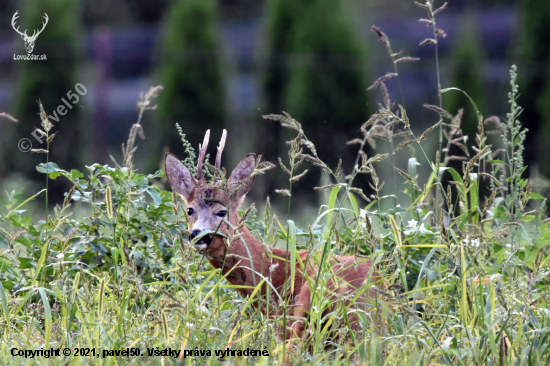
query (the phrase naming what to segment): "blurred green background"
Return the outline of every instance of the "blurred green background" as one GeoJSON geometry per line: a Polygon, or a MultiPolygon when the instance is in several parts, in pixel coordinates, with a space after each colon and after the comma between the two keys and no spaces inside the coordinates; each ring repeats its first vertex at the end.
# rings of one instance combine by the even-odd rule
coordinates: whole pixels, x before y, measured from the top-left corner
{"type": "MultiPolygon", "coordinates": [[[[404,56],[420,57],[420,61],[400,64],[401,95],[396,78],[386,81],[391,100],[405,104],[415,132],[420,133],[437,121],[435,115],[421,106],[425,103],[438,104],[434,45],[418,45],[423,40],[432,36],[432,30],[417,20],[427,15],[410,0],[266,0],[92,1],[52,0],[0,1],[0,112],[7,112],[20,122],[0,118],[0,189],[22,188],[28,195],[43,187],[43,176],[34,169],[46,156],[19,151],[18,142],[27,137],[35,148],[46,148],[31,135],[40,124],[37,100],[41,100],[50,116],[79,82],[87,90],[53,128],[58,134],[52,145],[50,158],[63,169],[85,169],[84,165],[112,163],[109,154],[121,161],[121,146],[136,118],[136,100],[152,85],[163,85],[156,110],[146,114],[143,120],[145,140],[140,140],[134,163],[143,174],[160,170],[165,150],[185,158],[175,124],[179,123],[195,148],[210,127],[212,136],[209,153],[213,153],[224,127],[229,131],[223,165],[230,171],[249,151],[264,155],[264,159],[276,163],[279,156],[287,161],[286,141],[294,136],[273,121],[264,120],[261,115],[288,112],[302,124],[307,137],[316,145],[319,156],[333,168],[342,157],[344,173],[350,173],[358,146],[345,143],[361,135],[359,129],[383,99],[378,89],[366,90],[377,78],[394,69],[391,58],[370,29],[374,23],[388,35],[394,52],[403,51],[404,56]],[[14,60],[14,55],[26,55],[22,38],[12,29],[12,17],[18,10],[20,31],[39,29],[45,12],[50,20],[37,40],[32,54],[48,56],[46,61],[14,60]]],[[[534,189],[547,196],[550,170],[546,155],[550,144],[550,0],[450,1],[447,9],[438,15],[437,24],[448,36],[440,37],[439,48],[442,88],[458,86],[473,96],[483,115],[505,117],[508,110],[509,70],[513,62],[519,67],[520,103],[525,109],[520,121],[529,129],[525,159],[530,168],[527,173],[537,177],[534,189]]],[[[293,211],[318,206],[319,193],[311,187],[325,184],[320,169],[314,168],[293,187],[293,211]]],[[[268,194],[276,204],[287,200],[275,194],[275,188],[288,188],[288,179],[279,167],[258,178],[250,194],[251,200],[263,202],[268,194]]],[[[442,103],[453,115],[464,106],[463,128],[473,141],[477,123],[471,106],[459,93],[446,93],[442,103]]],[[[52,183],[52,199],[61,200],[70,183],[57,180],[52,183]]],[[[393,163],[404,171],[412,151],[404,149],[397,154],[393,163]]],[[[418,153],[420,181],[423,185],[429,164],[418,153]]],[[[385,181],[397,180],[390,163],[379,173],[385,181]]],[[[404,188],[399,184],[386,184],[387,195],[404,188]]],[[[389,144],[379,142],[376,153],[391,151],[389,144]]],[[[433,160],[436,138],[425,144],[433,160]]],[[[368,193],[370,189],[366,180],[356,182],[368,193]]]]}

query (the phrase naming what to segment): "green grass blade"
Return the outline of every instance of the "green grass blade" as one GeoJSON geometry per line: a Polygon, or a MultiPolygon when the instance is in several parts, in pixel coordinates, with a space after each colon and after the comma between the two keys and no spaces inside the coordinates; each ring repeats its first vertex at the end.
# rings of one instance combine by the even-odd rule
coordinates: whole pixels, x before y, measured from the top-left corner
{"type": "Polygon", "coordinates": [[[296,229],[295,224],[292,220],[288,220],[289,242],[290,258],[291,280],[291,293],[294,293],[295,271],[296,263],[296,229]]]}
{"type": "Polygon", "coordinates": [[[468,99],[474,108],[476,112],[478,119],[479,121],[480,114],[479,110],[476,104],[472,98],[470,97],[468,93],[461,89],[456,87],[448,87],[450,88],[445,88],[440,90],[441,95],[442,94],[452,90],[458,91],[463,93],[468,99]]]}
{"type": "MultiPolygon", "coordinates": [[[[263,279],[262,279],[253,291],[248,298],[248,300],[241,311],[240,315],[243,316],[247,308],[253,301],[258,301],[255,297],[256,293],[260,290],[265,280],[263,279]]],[[[228,341],[228,344],[230,344],[233,337],[235,333],[235,330],[239,327],[235,326],[232,333],[231,334],[228,341]]]]}
{"type": "Polygon", "coordinates": [[[461,293],[461,298],[460,309],[463,325],[465,328],[467,325],[467,295],[466,290],[467,292],[466,273],[466,267],[464,249],[463,243],[461,240],[460,245],[460,249],[461,271],[461,280],[462,284],[461,293]]]}
{"type": "Polygon", "coordinates": [[[168,329],[168,324],[165,311],[163,310],[161,310],[162,328],[165,344],[170,344],[169,334],[168,329]]]}
{"type": "Polygon", "coordinates": [[[348,195],[349,195],[349,199],[352,205],[353,209],[354,212],[357,217],[359,217],[360,213],[358,204],[357,199],[353,193],[349,192],[348,195]]]}
{"type": "Polygon", "coordinates": [[[77,295],[79,282],[80,282],[80,272],[77,272],[75,275],[73,282],[73,289],[71,295],[71,303],[74,303],[76,295],[77,295]]]}
{"type": "Polygon", "coordinates": [[[233,269],[230,269],[225,275],[221,276],[219,280],[216,283],[205,296],[201,302],[201,306],[205,305],[206,302],[214,292],[217,288],[221,288],[225,287],[230,288],[251,288],[251,286],[237,285],[220,285],[223,280],[227,278],[230,274],[232,274],[233,269]]]}
{"type": "Polygon", "coordinates": [[[477,180],[470,180],[471,184],[469,188],[470,198],[470,208],[475,209],[474,214],[472,218],[472,223],[473,225],[477,225],[479,220],[479,214],[476,208],[479,206],[478,189],[479,191],[477,180]]]}
{"type": "Polygon", "coordinates": [[[104,277],[100,282],[99,290],[98,309],[98,317],[100,320],[101,321],[103,317],[104,305],[105,282],[105,281],[104,277]]]}
{"type": "Polygon", "coordinates": [[[212,270],[209,276],[203,281],[201,285],[196,291],[194,296],[193,297],[190,302],[193,303],[196,299],[201,293],[204,288],[213,276],[217,273],[218,273],[218,270],[212,270]]]}
{"type": "Polygon", "coordinates": [[[2,282],[0,282],[0,294],[2,305],[3,310],[7,325],[7,332],[9,332],[11,327],[10,324],[11,324],[10,319],[8,308],[8,306],[4,288],[2,282]]]}
{"type": "Polygon", "coordinates": [[[41,269],[45,261],[46,255],[48,248],[48,244],[44,244],[42,248],[41,256],[40,257],[36,268],[34,277],[30,285],[32,287],[36,281],[41,271],[41,269]]]}
{"type": "MultiPolygon", "coordinates": [[[[423,261],[419,274],[417,281],[412,290],[417,289],[420,287],[422,279],[423,279],[423,272],[424,270],[428,265],[433,255],[435,254],[436,248],[432,248],[428,255],[427,255],[423,261]]],[[[426,272],[426,278],[427,276],[427,270],[426,272]]]]}
{"type": "Polygon", "coordinates": [[[50,349],[50,344],[52,325],[52,317],[51,310],[48,297],[46,293],[43,288],[39,288],[38,290],[40,294],[43,304],[44,308],[45,322],[45,332],[44,349],[50,349]]]}
{"type": "Polygon", "coordinates": [[[43,192],[47,190],[48,189],[43,189],[37,193],[26,200],[15,208],[8,212],[7,215],[3,218],[6,219],[14,212],[27,203],[36,197],[43,192]]]}
{"type": "Polygon", "coordinates": [[[123,326],[127,307],[128,296],[127,295],[127,290],[125,287],[122,297],[122,303],[120,309],[118,323],[118,332],[121,337],[123,336],[124,332],[123,326]]]}
{"type": "MultiPolygon", "coordinates": [[[[341,186],[337,186],[332,189],[330,194],[329,201],[328,210],[332,210],[334,208],[339,190],[341,189],[341,186]]],[[[330,225],[332,217],[332,212],[330,211],[327,215],[327,228],[331,226],[330,225]]]]}

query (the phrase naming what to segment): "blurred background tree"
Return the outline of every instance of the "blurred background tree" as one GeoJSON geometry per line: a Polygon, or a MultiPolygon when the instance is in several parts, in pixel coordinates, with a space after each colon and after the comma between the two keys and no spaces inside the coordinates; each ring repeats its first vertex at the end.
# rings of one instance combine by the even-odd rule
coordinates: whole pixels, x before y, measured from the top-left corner
{"type": "MultiPolygon", "coordinates": [[[[447,85],[461,89],[467,93],[473,99],[482,115],[486,113],[487,108],[486,95],[486,89],[483,74],[486,69],[486,60],[480,36],[480,32],[477,26],[477,12],[470,8],[460,18],[458,31],[448,55],[448,61],[450,68],[450,81],[447,85]]],[[[472,138],[470,141],[475,142],[473,138],[477,130],[478,121],[476,112],[473,106],[466,96],[462,93],[457,91],[452,91],[443,95],[443,107],[455,116],[460,108],[464,108],[464,113],[461,126],[464,134],[472,138]]]]}
{"type": "MultiPolygon", "coordinates": [[[[53,127],[61,133],[53,142],[51,159],[67,170],[95,163],[109,163],[109,153],[119,160],[120,148],[136,118],[135,105],[139,93],[154,85],[163,84],[158,110],[147,114],[143,121],[146,140],[140,143],[135,162],[142,172],[150,173],[158,169],[164,146],[184,158],[175,123],[179,122],[195,148],[202,139],[206,128],[211,128],[215,141],[225,126],[230,134],[223,164],[231,169],[246,152],[264,153],[264,160],[288,159],[286,142],[293,134],[274,122],[262,120],[261,115],[286,111],[303,124],[305,132],[318,148],[320,156],[334,167],[341,156],[349,173],[356,149],[343,143],[360,135],[358,126],[376,109],[374,102],[368,111],[366,85],[393,69],[386,52],[369,30],[374,23],[390,37],[393,51],[420,58],[420,62],[398,66],[404,97],[401,101],[396,78],[386,83],[392,100],[405,103],[414,130],[421,133],[433,122],[433,113],[422,107],[423,103],[437,104],[434,47],[418,46],[423,39],[432,37],[431,30],[417,21],[426,15],[411,2],[384,0],[338,2],[323,0],[187,0],[134,1],[84,0],[78,3],[61,0],[26,1],[4,0],[0,5],[0,111],[12,114],[20,123],[0,118],[0,193],[9,182],[24,181],[30,195],[33,181],[41,187],[45,178],[34,170],[45,156],[17,151],[17,140],[30,137],[39,124],[37,100],[41,98],[49,115],[61,102],[61,98],[79,82],[88,87],[88,94],[53,127]],[[25,53],[22,40],[12,28],[10,20],[17,9],[22,30],[40,28],[44,11],[49,15],[49,23],[37,40],[34,54],[47,54],[48,61],[15,61],[12,55],[25,53]]],[[[473,15],[471,1],[452,0],[445,11],[438,14],[438,25],[450,34],[439,42],[443,86],[458,86],[473,96],[484,114],[505,116],[508,110],[507,97],[510,64],[517,61],[521,96],[518,102],[526,109],[520,119],[529,129],[525,161],[532,166],[536,163],[550,177],[550,168],[543,162],[550,129],[550,85],[549,76],[550,2],[543,0],[483,0],[476,3],[473,15]]],[[[261,203],[269,193],[274,204],[273,189],[288,187],[288,179],[277,169],[259,178],[250,199],[261,203]]],[[[316,194],[310,188],[319,184],[320,170],[315,168],[294,187],[293,209],[300,209],[299,195],[315,206],[316,194]]],[[[444,94],[444,106],[454,112],[465,106],[464,129],[471,137],[476,126],[470,104],[458,92],[444,94]]],[[[381,180],[391,181],[394,173],[389,163],[379,169],[381,180]]],[[[404,169],[406,150],[395,155],[395,165],[404,169]]],[[[356,183],[368,193],[367,175],[361,176],[356,183]]],[[[390,147],[380,142],[375,152],[388,152],[390,147]]],[[[430,167],[419,157],[419,172],[430,167]]],[[[428,139],[426,149],[434,151],[436,143],[428,139]]],[[[383,194],[396,190],[391,183],[383,194]]]]}
{"type": "MultiPolygon", "coordinates": [[[[27,34],[31,35],[34,29],[41,30],[45,12],[49,18],[47,25],[37,38],[33,52],[36,55],[46,54],[48,60],[38,61],[17,61],[18,82],[15,103],[15,114],[20,122],[12,125],[10,141],[16,146],[18,141],[23,137],[29,138],[36,149],[46,149],[46,141],[41,144],[31,135],[35,128],[41,128],[38,101],[41,101],[48,115],[52,115],[64,98],[68,101],[67,94],[70,90],[76,93],[75,84],[79,82],[76,68],[82,57],[80,21],[80,3],[69,0],[29,0],[19,13],[21,18],[16,19],[21,31],[28,30],[27,34]]],[[[80,169],[85,151],[85,137],[88,132],[82,117],[84,106],[83,98],[77,94],[81,100],[63,116],[58,115],[59,122],[51,121],[54,126],[51,132],[57,134],[50,146],[50,160],[55,162],[63,169],[80,169]]],[[[44,175],[36,171],[35,167],[40,163],[45,161],[45,155],[27,153],[16,150],[11,154],[6,155],[5,167],[10,171],[18,171],[28,177],[42,180],[44,175]]],[[[17,37],[15,53],[25,55],[24,42],[15,31],[12,36],[17,37]]],[[[57,192],[56,186],[66,184],[66,182],[52,181],[52,191],[57,192]]]]}
{"type": "MultiPolygon", "coordinates": [[[[179,123],[190,142],[202,141],[206,128],[222,129],[224,120],[224,92],[217,41],[217,28],[218,6],[216,0],[178,0],[167,10],[164,30],[160,32],[161,45],[160,62],[157,69],[160,83],[165,89],[159,94],[155,126],[148,131],[155,133],[155,145],[152,151],[160,151],[164,148],[183,158],[185,153],[174,123],[179,123]]],[[[152,154],[148,166],[153,170],[157,170],[162,157],[160,154],[152,154]]]]}
{"type": "MultiPolygon", "coordinates": [[[[344,167],[349,174],[355,153],[346,148],[345,143],[353,138],[368,115],[367,100],[367,55],[366,48],[343,9],[341,3],[328,0],[272,0],[269,4],[269,50],[267,76],[264,80],[264,87],[266,103],[265,112],[279,114],[284,110],[301,123],[307,136],[316,145],[320,158],[335,168],[340,157],[347,163],[344,167]]],[[[292,137],[292,132],[285,131],[283,141],[275,133],[271,136],[273,147],[262,149],[269,161],[276,161],[279,154],[285,162],[287,157],[278,152],[285,152],[284,141],[292,137]]],[[[300,180],[300,185],[309,187],[319,184],[319,174],[311,173],[300,180]]],[[[282,180],[276,183],[286,187],[289,183],[282,180]]],[[[265,129],[275,129],[271,125],[265,129]]],[[[263,122],[269,125],[275,122],[263,122]]]]}
{"type": "MultiPolygon", "coordinates": [[[[303,12],[305,1],[301,0],[274,0],[266,2],[266,13],[269,14],[267,29],[268,37],[264,75],[263,79],[264,105],[263,114],[281,113],[285,106],[284,100],[290,77],[290,65],[289,58],[293,51],[293,42],[300,24],[300,16],[303,12]]],[[[266,138],[263,142],[265,150],[264,156],[268,160],[277,161],[281,128],[279,124],[267,122],[264,127],[266,138]]]]}
{"type": "MultiPolygon", "coordinates": [[[[302,0],[272,0],[265,3],[265,13],[268,14],[266,31],[267,39],[264,55],[265,59],[262,74],[263,105],[257,116],[260,125],[258,131],[262,136],[262,140],[258,147],[263,154],[264,160],[276,162],[281,155],[281,135],[283,128],[277,123],[261,119],[261,115],[270,114],[280,114],[285,108],[285,93],[289,85],[291,64],[290,60],[293,50],[293,43],[297,33],[306,2],[302,0]]],[[[276,177],[264,186],[264,192],[272,192],[276,189],[287,186],[287,181],[282,177],[276,177]]]]}
{"type": "Polygon", "coordinates": [[[518,28],[520,36],[516,53],[518,61],[518,67],[519,97],[518,104],[524,108],[521,119],[525,127],[529,128],[526,142],[525,157],[526,161],[537,161],[542,164],[538,165],[538,169],[546,176],[550,176],[550,165],[538,161],[537,157],[546,156],[550,139],[550,10],[550,1],[528,0],[521,0],[519,4],[519,20],[518,28]]]}

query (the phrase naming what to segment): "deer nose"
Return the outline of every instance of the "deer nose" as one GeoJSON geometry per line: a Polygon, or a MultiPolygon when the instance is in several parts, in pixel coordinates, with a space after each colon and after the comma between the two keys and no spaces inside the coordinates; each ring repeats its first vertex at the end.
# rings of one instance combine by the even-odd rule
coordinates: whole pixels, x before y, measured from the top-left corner
{"type": "MultiPolygon", "coordinates": [[[[195,244],[195,248],[199,248],[196,246],[203,247],[205,244],[207,248],[211,243],[212,241],[212,235],[205,235],[199,239],[195,244]]],[[[191,241],[199,235],[203,231],[198,229],[192,231],[189,236],[189,240],[191,241]]]]}
{"type": "Polygon", "coordinates": [[[195,238],[201,231],[202,230],[193,230],[189,236],[190,241],[191,240],[195,238]]]}

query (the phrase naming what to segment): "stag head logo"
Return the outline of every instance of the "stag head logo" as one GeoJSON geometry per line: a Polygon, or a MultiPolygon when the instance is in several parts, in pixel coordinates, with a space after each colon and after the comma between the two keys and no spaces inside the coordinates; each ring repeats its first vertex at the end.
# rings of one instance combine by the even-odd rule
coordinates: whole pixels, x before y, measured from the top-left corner
{"type": "Polygon", "coordinates": [[[38,36],[44,29],[47,24],[49,19],[45,12],[44,17],[45,21],[42,23],[42,27],[39,31],[35,30],[34,31],[31,37],[27,35],[27,29],[23,32],[19,31],[19,26],[16,26],[16,20],[19,16],[17,10],[12,19],[12,26],[15,31],[20,34],[25,43],[25,46],[27,53],[31,54],[34,48],[35,42],[38,36]]]}

